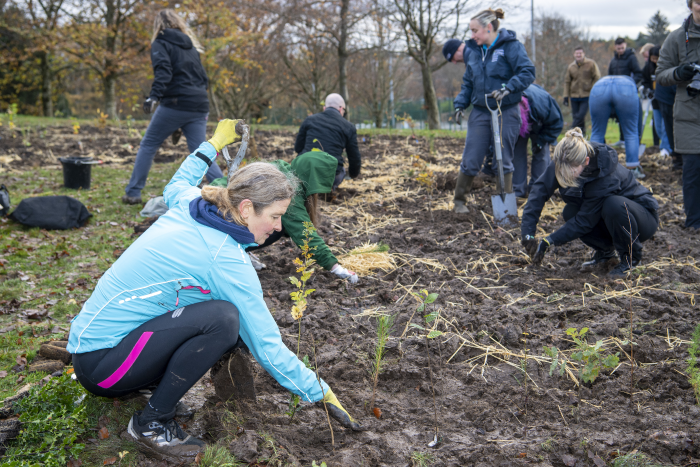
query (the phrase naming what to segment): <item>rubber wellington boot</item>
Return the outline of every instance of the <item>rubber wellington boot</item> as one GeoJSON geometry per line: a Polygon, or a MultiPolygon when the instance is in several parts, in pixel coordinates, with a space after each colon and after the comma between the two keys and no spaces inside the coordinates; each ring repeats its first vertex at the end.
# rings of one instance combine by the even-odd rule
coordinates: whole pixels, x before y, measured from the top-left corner
{"type": "MultiPolygon", "coordinates": [[[[504,176],[505,189],[505,193],[512,193],[513,191],[513,184],[512,182],[513,178],[513,174],[512,172],[510,173],[505,173],[504,176]]],[[[500,181],[501,180],[497,179],[496,186],[497,190],[496,193],[500,193],[500,181]]]]}
{"type": "Polygon", "coordinates": [[[466,196],[470,191],[475,177],[466,175],[460,171],[457,179],[453,201],[454,203],[454,212],[462,214],[469,213],[469,210],[466,205],[466,196]]]}

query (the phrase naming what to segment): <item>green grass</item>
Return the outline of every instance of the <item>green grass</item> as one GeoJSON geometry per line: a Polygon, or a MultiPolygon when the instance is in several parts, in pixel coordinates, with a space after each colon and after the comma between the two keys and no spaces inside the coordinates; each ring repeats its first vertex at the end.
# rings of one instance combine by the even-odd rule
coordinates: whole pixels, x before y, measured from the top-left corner
{"type": "MultiPolygon", "coordinates": [[[[42,372],[28,374],[24,371],[17,373],[12,371],[18,356],[25,355],[30,364],[42,342],[63,337],[69,326],[69,320],[78,313],[83,303],[91,294],[101,276],[115,260],[114,250],[127,248],[133,241],[130,237],[133,232],[132,224],[143,220],[138,213],[142,206],[125,206],[120,200],[130,172],[129,168],[119,168],[107,166],[92,167],[92,188],[88,190],[69,190],[62,187],[62,173],[60,169],[35,169],[8,177],[5,182],[10,193],[13,209],[23,199],[30,196],[53,195],[68,195],[80,200],[93,216],[84,228],[62,231],[42,231],[37,228],[27,228],[6,219],[0,223],[0,254],[4,255],[0,264],[0,290],[0,301],[20,300],[19,310],[0,316],[0,329],[15,326],[13,330],[0,334],[0,371],[7,371],[8,375],[0,380],[0,399],[10,396],[27,383],[34,383],[47,375],[42,372]],[[24,310],[46,310],[52,316],[36,320],[20,319],[19,312],[24,310]]],[[[85,401],[90,427],[95,429],[99,415],[106,415],[110,420],[108,425],[110,437],[96,444],[88,442],[81,456],[83,466],[102,465],[105,458],[118,456],[118,452],[129,451],[121,465],[135,465],[136,450],[132,444],[124,441],[119,437],[133,411],[139,408],[129,402],[115,408],[112,400],[88,396],[85,401]]],[[[177,163],[167,164],[155,164],[151,169],[143,195],[159,195],[178,167],[177,163]]],[[[97,438],[93,432],[89,437],[97,438]]]]}

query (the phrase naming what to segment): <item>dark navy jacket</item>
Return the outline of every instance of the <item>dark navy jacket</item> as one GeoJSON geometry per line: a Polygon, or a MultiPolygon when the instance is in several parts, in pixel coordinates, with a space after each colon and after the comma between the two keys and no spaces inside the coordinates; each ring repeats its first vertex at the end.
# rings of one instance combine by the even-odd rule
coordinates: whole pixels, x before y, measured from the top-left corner
{"type": "Polygon", "coordinates": [[[207,93],[208,78],[200,60],[199,52],[194,48],[191,39],[179,30],[167,28],[163,30],[152,44],[151,57],[154,74],[154,80],[149,97],[159,101],[161,105],[172,109],[196,112],[209,112],[209,105],[207,93]]]}
{"type": "Polygon", "coordinates": [[[530,119],[532,123],[530,127],[530,138],[534,145],[538,144],[551,143],[556,141],[563,128],[563,119],[561,111],[555,99],[550,96],[542,87],[536,84],[532,84],[522,93],[527,97],[530,109],[530,119]]]}
{"type": "Polygon", "coordinates": [[[555,163],[550,164],[543,175],[534,183],[522,216],[521,231],[523,238],[527,235],[535,235],[538,221],[545,203],[554,193],[557,188],[565,204],[572,204],[579,207],[578,213],[549,237],[554,245],[565,244],[590,232],[600,221],[604,201],[610,196],[622,196],[636,202],[651,212],[656,212],[658,204],[650,191],[639,183],[628,169],[618,163],[618,156],[615,150],[603,144],[591,142],[594,152],[587,166],[579,177],[580,183],[579,187],[560,188],[555,173],[555,163]]]}
{"type": "MultiPolygon", "coordinates": [[[[517,40],[515,32],[509,30],[501,29],[496,40],[485,52],[473,39],[466,42],[466,47],[470,49],[461,91],[454,102],[455,108],[466,109],[470,103],[478,110],[486,111],[485,95],[501,88],[504,83],[510,94],[504,98],[501,104],[502,110],[511,107],[519,103],[523,92],[535,79],[535,68],[528,56],[523,45],[517,40]]],[[[489,107],[496,108],[496,101],[489,97],[489,107]]]]}
{"type": "Polygon", "coordinates": [[[628,48],[620,56],[616,51],[609,65],[608,75],[616,75],[631,76],[638,85],[642,79],[642,72],[637,59],[632,48],[628,48]]]}

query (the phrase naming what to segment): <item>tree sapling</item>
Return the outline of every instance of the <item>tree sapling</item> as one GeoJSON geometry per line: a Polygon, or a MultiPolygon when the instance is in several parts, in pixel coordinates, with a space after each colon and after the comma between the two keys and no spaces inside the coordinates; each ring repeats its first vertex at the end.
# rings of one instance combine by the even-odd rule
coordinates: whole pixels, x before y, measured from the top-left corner
{"type": "MultiPolygon", "coordinates": [[[[374,351],[374,357],[372,363],[373,389],[370,405],[370,409],[374,409],[377,384],[379,375],[383,369],[385,352],[389,334],[394,324],[394,316],[381,316],[377,318],[377,342],[374,351]]],[[[377,412],[375,410],[375,416],[379,417],[377,412]]]]}

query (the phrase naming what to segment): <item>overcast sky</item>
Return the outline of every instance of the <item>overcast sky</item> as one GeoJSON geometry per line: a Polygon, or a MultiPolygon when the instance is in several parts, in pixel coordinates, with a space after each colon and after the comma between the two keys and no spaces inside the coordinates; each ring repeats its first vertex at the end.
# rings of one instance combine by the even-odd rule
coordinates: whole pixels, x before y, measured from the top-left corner
{"type": "MultiPolygon", "coordinates": [[[[678,28],[685,17],[689,16],[686,0],[580,0],[576,1],[548,0],[534,0],[536,13],[540,11],[549,12],[558,12],[590,32],[592,38],[600,38],[607,39],[626,35],[632,38],[636,38],[639,32],[645,30],[646,24],[656,11],[660,10],[668,19],[671,24],[670,30],[678,28]]],[[[521,34],[530,30],[530,0],[522,0],[523,10],[515,15],[508,16],[507,11],[504,26],[521,34]]]]}

